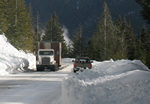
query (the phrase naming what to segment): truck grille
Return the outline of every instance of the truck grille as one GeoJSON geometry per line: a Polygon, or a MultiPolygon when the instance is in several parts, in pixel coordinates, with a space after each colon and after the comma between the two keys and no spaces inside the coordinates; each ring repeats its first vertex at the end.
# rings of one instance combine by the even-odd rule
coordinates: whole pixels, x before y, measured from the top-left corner
{"type": "Polygon", "coordinates": [[[43,58],[42,59],[42,64],[50,64],[50,58],[45,57],[43,58]]]}

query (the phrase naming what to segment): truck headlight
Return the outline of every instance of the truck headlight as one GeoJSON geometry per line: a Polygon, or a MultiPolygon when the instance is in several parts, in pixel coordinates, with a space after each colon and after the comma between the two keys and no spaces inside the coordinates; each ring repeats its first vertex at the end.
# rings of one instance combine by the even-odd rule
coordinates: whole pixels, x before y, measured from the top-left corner
{"type": "Polygon", "coordinates": [[[39,65],[40,64],[39,61],[36,61],[36,65],[39,65]]]}
{"type": "Polygon", "coordinates": [[[52,62],[50,63],[52,64],[56,64],[56,62],[54,61],[52,62]]]}

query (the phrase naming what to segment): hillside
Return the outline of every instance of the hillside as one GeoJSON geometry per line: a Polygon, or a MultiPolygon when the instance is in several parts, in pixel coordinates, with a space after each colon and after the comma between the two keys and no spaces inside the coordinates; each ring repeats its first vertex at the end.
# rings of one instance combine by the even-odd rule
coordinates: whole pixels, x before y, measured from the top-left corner
{"type": "Polygon", "coordinates": [[[130,21],[132,26],[133,27],[136,34],[138,34],[143,24],[146,24],[145,19],[144,21],[140,15],[140,11],[141,7],[133,0],[132,1],[130,0],[43,0],[25,0],[25,1],[27,5],[30,3],[31,3],[33,9],[34,17],[38,11],[39,12],[41,20],[42,25],[45,26],[46,22],[47,23],[50,18],[51,15],[55,10],[59,18],[59,22],[63,25],[69,30],[70,36],[70,38],[73,34],[75,30],[79,25],[80,23],[83,27],[83,35],[88,39],[91,37],[96,28],[97,22],[101,14],[103,9],[103,5],[104,1],[106,1],[110,10],[112,16],[115,22],[119,15],[121,15],[123,19],[125,16],[128,22],[130,21]]]}

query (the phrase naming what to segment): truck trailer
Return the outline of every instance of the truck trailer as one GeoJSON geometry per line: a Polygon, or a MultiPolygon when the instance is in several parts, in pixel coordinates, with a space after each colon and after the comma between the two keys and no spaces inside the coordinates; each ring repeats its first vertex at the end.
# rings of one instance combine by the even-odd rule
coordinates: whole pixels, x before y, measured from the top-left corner
{"type": "Polygon", "coordinates": [[[36,45],[36,53],[35,51],[36,57],[36,67],[37,71],[44,71],[46,69],[53,71],[57,71],[58,69],[61,65],[61,43],[59,42],[37,42],[36,45]]]}

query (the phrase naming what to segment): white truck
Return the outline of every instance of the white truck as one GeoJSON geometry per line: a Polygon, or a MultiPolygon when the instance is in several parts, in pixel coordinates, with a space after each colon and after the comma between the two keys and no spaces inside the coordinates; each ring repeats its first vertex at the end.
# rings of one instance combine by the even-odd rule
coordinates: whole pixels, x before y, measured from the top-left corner
{"type": "Polygon", "coordinates": [[[36,67],[37,71],[44,71],[46,69],[54,71],[58,70],[58,69],[61,65],[61,43],[59,42],[38,42],[36,45],[36,67]]]}

